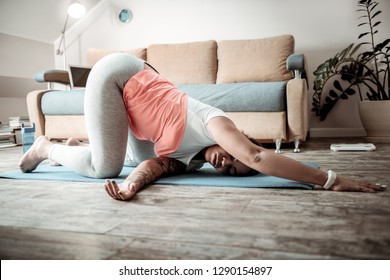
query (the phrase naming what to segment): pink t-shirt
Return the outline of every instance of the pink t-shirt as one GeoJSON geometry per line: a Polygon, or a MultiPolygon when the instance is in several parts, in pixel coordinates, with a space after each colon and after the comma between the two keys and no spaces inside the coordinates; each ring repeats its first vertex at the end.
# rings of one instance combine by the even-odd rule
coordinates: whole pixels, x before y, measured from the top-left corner
{"type": "Polygon", "coordinates": [[[184,133],[186,122],[187,95],[180,91],[171,83],[157,73],[151,70],[144,69],[129,79],[124,88],[123,98],[127,111],[130,127],[136,138],[140,140],[147,140],[155,143],[154,149],[157,156],[166,156],[176,151],[180,146],[184,133]]]}

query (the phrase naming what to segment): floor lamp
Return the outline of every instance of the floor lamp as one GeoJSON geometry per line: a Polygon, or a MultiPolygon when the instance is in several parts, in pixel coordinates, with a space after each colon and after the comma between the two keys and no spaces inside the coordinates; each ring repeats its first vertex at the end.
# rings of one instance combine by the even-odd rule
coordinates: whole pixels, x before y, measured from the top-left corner
{"type": "Polygon", "coordinates": [[[77,1],[73,1],[68,7],[67,11],[67,15],[63,29],[61,33],[61,37],[58,48],[56,52],[57,55],[61,55],[63,56],[64,70],[67,70],[66,53],[66,48],[65,37],[66,29],[69,17],[77,19],[83,17],[86,11],[85,7],[79,2],[77,1]],[[63,47],[62,51],[61,47],[63,47]]]}

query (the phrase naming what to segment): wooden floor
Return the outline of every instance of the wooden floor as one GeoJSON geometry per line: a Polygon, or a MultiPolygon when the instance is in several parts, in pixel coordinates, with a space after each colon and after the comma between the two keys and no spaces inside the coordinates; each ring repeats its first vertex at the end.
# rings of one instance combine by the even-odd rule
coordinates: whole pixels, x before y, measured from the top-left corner
{"type": "MultiPolygon", "coordinates": [[[[140,192],[132,202],[120,202],[110,199],[106,194],[101,184],[37,181],[29,181],[0,179],[0,259],[199,259],[390,259],[390,191],[374,194],[352,193],[342,193],[323,191],[202,187],[186,187],[153,185],[140,192]]],[[[329,143],[361,142],[365,139],[324,139],[314,138],[302,146],[302,153],[293,155],[291,147],[283,147],[283,154],[299,160],[316,162],[325,170],[331,168],[339,174],[386,184],[390,187],[390,144],[377,144],[376,152],[330,152],[329,143]]],[[[21,147],[0,149],[0,171],[16,170],[21,151],[21,147]]]]}

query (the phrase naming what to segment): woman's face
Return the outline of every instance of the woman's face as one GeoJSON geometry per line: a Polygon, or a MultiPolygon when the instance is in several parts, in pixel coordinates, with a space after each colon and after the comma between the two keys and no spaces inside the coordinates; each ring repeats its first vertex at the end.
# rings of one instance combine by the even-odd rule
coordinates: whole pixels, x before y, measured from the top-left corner
{"type": "Polygon", "coordinates": [[[220,173],[228,175],[237,176],[244,176],[250,173],[251,168],[245,165],[236,159],[219,146],[215,144],[214,146],[208,147],[205,152],[205,160],[209,163],[220,173]]]}

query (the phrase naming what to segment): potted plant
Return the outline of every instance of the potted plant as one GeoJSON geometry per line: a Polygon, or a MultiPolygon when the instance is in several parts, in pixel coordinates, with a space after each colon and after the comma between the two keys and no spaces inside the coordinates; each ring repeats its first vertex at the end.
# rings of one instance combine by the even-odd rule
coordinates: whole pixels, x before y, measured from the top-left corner
{"type": "Polygon", "coordinates": [[[347,99],[356,94],[360,95],[359,109],[363,125],[367,132],[367,136],[371,136],[371,129],[367,126],[371,123],[377,125],[382,122],[387,128],[389,132],[380,131],[381,136],[390,136],[390,117],[385,117],[376,109],[369,109],[372,105],[384,107],[384,111],[390,112],[390,97],[389,93],[390,81],[389,69],[390,67],[390,38],[376,44],[375,37],[382,22],[378,20],[378,15],[382,13],[378,8],[378,2],[370,0],[359,0],[357,12],[362,14],[359,18],[358,28],[364,28],[364,32],[359,35],[358,40],[363,41],[358,43],[353,43],[337,54],[320,65],[314,72],[314,91],[312,101],[312,110],[321,120],[325,120],[327,116],[338,101],[347,99]],[[373,114],[368,121],[365,120],[364,111],[367,111],[373,114]],[[377,120],[372,118],[377,116],[377,120]],[[330,90],[327,86],[331,85],[330,90]]]}

